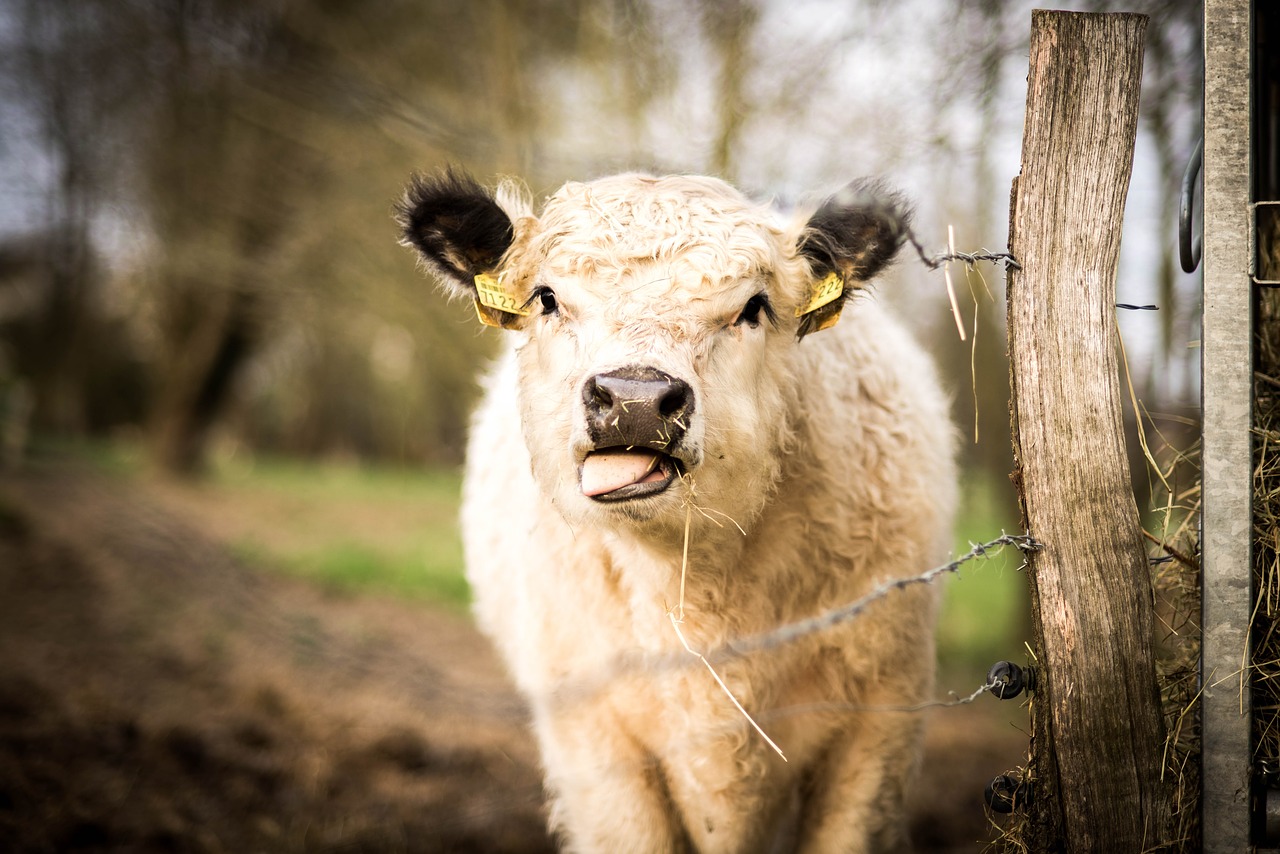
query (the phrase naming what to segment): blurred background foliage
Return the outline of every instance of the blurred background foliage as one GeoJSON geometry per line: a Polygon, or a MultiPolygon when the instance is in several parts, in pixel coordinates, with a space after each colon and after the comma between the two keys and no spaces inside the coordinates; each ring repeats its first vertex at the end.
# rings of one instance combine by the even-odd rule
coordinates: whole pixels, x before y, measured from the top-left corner
{"type": "MultiPolygon", "coordinates": [[[[755,0],[477,0],[473,2],[310,0],[4,0],[0,13],[0,378],[9,433],[139,437],[157,464],[174,471],[199,472],[213,447],[432,464],[457,463],[479,370],[496,343],[470,320],[468,307],[446,304],[396,243],[390,208],[410,172],[457,162],[483,178],[515,173],[541,197],[563,181],[626,168],[710,172],[787,203],[804,191],[825,191],[858,174],[882,173],[916,198],[922,239],[939,250],[952,223],[961,248],[1003,247],[1008,182],[1016,170],[1029,2],[836,2],[755,0]]],[[[1126,228],[1140,260],[1129,264],[1121,287],[1163,307],[1138,348],[1140,394],[1157,408],[1184,408],[1197,392],[1186,343],[1195,338],[1195,290],[1173,270],[1177,178],[1198,133],[1199,3],[1133,0],[1125,8],[1152,13],[1135,192],[1142,214],[1126,228]]],[[[966,325],[977,330],[978,348],[958,340],[938,276],[908,261],[882,289],[935,344],[966,432],[979,431],[965,460],[1000,477],[1008,470],[1000,271],[985,269],[960,288],[966,325]]]]}
{"type": "MultiPolygon", "coordinates": [[[[917,202],[916,230],[931,251],[944,250],[950,225],[961,250],[1005,247],[1009,180],[1017,173],[1031,2],[992,0],[695,0],[375,0],[0,0],[0,428],[9,458],[33,437],[126,441],[150,467],[191,476],[258,458],[298,458],[449,471],[459,464],[480,374],[498,339],[476,325],[469,306],[446,303],[397,242],[390,209],[410,173],[458,163],[486,181],[505,174],[519,175],[540,198],[565,181],[626,169],[712,173],[783,205],[865,174],[882,174],[917,202]]],[[[1120,300],[1161,306],[1120,318],[1139,399],[1168,430],[1193,417],[1197,397],[1198,284],[1174,266],[1178,179],[1199,134],[1201,4],[1184,0],[1083,1],[1071,8],[1151,14],[1138,146],[1121,263],[1120,300]]],[[[905,257],[878,288],[932,345],[954,398],[967,486],[965,538],[984,539],[1017,522],[1011,494],[1002,270],[953,268],[967,340],[960,340],[940,275],[905,257]]],[[[1021,607],[976,601],[975,620],[1021,607]]],[[[268,558],[284,565],[324,561],[284,552],[268,558]]]]}

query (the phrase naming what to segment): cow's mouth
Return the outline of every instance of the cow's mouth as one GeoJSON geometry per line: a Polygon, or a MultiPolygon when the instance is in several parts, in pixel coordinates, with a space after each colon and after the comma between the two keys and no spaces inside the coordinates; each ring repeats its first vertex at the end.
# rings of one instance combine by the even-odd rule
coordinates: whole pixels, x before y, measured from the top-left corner
{"type": "Polygon", "coordinates": [[[650,497],[665,492],[681,474],[681,466],[678,460],[660,451],[630,447],[617,447],[591,451],[585,459],[580,472],[580,484],[584,495],[598,501],[613,502],[650,497]]]}

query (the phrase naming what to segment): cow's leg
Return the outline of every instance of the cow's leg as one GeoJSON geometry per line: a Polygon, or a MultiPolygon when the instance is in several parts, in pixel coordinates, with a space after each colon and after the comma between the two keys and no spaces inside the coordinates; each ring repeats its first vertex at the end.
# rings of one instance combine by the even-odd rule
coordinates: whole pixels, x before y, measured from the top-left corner
{"type": "Polygon", "coordinates": [[[905,802],[908,785],[916,769],[916,756],[922,737],[923,721],[919,714],[896,712],[869,712],[861,715],[858,724],[836,738],[811,778],[802,814],[799,851],[805,854],[895,852],[908,850],[905,802]]]}
{"type": "Polygon", "coordinates": [[[791,781],[783,762],[756,741],[754,732],[743,732],[740,738],[720,744],[699,745],[684,752],[672,752],[667,776],[673,799],[683,817],[687,833],[699,854],[736,854],[740,852],[765,852],[773,850],[776,824],[790,803],[791,781]]]}
{"type": "Polygon", "coordinates": [[[577,711],[569,714],[539,715],[538,732],[551,802],[551,826],[564,840],[567,852],[626,852],[663,854],[690,851],[687,837],[674,811],[661,764],[608,715],[577,711]]]}

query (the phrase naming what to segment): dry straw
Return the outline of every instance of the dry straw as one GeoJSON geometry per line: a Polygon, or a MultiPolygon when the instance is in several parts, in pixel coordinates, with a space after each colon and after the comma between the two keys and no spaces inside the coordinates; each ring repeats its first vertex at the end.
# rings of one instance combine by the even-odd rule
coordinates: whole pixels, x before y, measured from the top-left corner
{"type": "MultiPolygon", "coordinates": [[[[706,657],[691,647],[680,628],[685,619],[685,595],[688,570],[688,559],[693,513],[695,509],[706,518],[719,526],[721,524],[711,517],[706,509],[698,507],[694,500],[696,493],[692,476],[686,473],[683,477],[688,488],[685,503],[686,511],[678,602],[676,606],[668,611],[667,615],[676,634],[684,649],[704,664],[719,686],[746,720],[779,756],[786,762],[786,757],[782,750],[768,735],[741,704],[706,657]]],[[[745,531],[734,521],[735,526],[745,537],[745,531]]]]}
{"type": "Polygon", "coordinates": [[[1252,685],[1254,764],[1270,785],[1280,778],[1280,292],[1263,288],[1259,302],[1257,325],[1257,357],[1254,387],[1253,578],[1255,600],[1250,626],[1252,645],[1250,681],[1252,685]]]}

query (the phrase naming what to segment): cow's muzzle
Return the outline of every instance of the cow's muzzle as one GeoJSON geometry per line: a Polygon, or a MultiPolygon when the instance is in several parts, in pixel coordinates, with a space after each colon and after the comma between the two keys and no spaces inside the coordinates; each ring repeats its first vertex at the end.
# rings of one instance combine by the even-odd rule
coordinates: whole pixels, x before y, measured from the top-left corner
{"type": "Polygon", "coordinates": [[[629,366],[590,377],[584,384],[582,394],[587,430],[593,449],[584,461],[580,476],[583,494],[601,501],[618,501],[652,496],[666,490],[683,471],[675,451],[688,429],[688,421],[694,410],[694,394],[689,384],[653,367],[629,366]]]}

